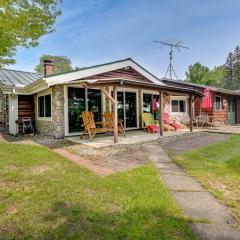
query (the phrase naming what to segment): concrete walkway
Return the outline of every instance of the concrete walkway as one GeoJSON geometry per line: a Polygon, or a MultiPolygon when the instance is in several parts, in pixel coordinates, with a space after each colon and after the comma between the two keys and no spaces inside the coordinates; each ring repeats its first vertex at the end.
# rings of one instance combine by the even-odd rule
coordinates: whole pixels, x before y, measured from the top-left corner
{"type": "Polygon", "coordinates": [[[184,170],[172,162],[172,161],[158,143],[148,143],[143,146],[145,153],[149,160],[154,161],[160,173],[162,179],[166,186],[171,190],[176,201],[188,217],[198,220],[203,219],[209,221],[209,223],[191,223],[190,226],[195,234],[202,240],[240,240],[240,229],[236,226],[237,224],[234,218],[230,215],[225,206],[221,204],[208,192],[201,185],[195,178],[187,175],[184,170]]]}

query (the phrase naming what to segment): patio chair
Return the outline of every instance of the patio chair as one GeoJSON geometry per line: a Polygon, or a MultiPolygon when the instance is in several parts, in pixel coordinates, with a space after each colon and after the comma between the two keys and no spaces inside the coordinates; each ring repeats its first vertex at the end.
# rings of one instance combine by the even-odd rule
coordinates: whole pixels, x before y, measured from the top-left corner
{"type": "Polygon", "coordinates": [[[211,125],[209,121],[209,117],[207,112],[200,112],[200,115],[198,116],[196,116],[195,121],[196,126],[198,127],[202,126],[201,127],[205,126],[209,126],[211,125]]]}
{"type": "Polygon", "coordinates": [[[164,124],[168,124],[174,128],[176,132],[178,129],[180,129],[184,128],[179,124],[175,122],[177,121],[171,119],[168,113],[163,113],[163,120],[164,124]]]}
{"type": "MultiPolygon", "coordinates": [[[[104,112],[103,116],[105,120],[106,126],[108,132],[113,132],[114,130],[114,112],[104,112]]],[[[123,120],[119,119],[118,120],[118,131],[119,133],[123,133],[124,135],[125,137],[126,135],[125,129],[123,125],[123,120]]]]}
{"type": "Polygon", "coordinates": [[[81,126],[85,128],[84,132],[81,134],[80,138],[82,139],[85,134],[88,134],[91,141],[92,141],[96,134],[99,133],[105,133],[107,132],[106,123],[104,122],[95,122],[94,120],[94,116],[93,112],[82,112],[81,117],[83,121],[83,124],[81,126]],[[96,127],[99,126],[101,127],[96,127]]]}
{"type": "MultiPolygon", "coordinates": [[[[149,113],[143,113],[143,127],[145,131],[145,129],[148,130],[148,126],[151,125],[158,125],[156,126],[160,127],[160,125],[159,121],[154,119],[153,114],[149,113]]],[[[176,130],[173,127],[168,124],[163,123],[163,130],[170,131],[176,130]]]]}

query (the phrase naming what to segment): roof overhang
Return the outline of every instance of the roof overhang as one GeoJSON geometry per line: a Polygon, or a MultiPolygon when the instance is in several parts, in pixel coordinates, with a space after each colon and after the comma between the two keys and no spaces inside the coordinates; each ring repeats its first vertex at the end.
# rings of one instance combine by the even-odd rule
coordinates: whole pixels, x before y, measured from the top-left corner
{"type": "Polygon", "coordinates": [[[14,86],[4,85],[0,83],[0,88],[3,93],[4,94],[8,94],[25,95],[31,95],[41,91],[47,89],[48,87],[47,83],[42,79],[40,79],[27,86],[14,86]]]}
{"type": "Polygon", "coordinates": [[[48,86],[51,86],[59,84],[68,83],[72,81],[83,79],[99,74],[100,74],[116,70],[130,67],[132,68],[148,79],[152,82],[156,84],[165,85],[163,82],[144,68],[137,63],[131,59],[127,59],[121,61],[105,64],[87,68],[74,71],[67,73],[49,76],[48,75],[45,79],[48,86]]]}
{"type": "Polygon", "coordinates": [[[149,90],[156,91],[163,91],[166,93],[172,94],[174,93],[178,95],[181,94],[194,95],[200,97],[204,96],[203,95],[202,93],[196,90],[192,89],[175,87],[166,85],[152,83],[148,83],[140,81],[125,79],[120,79],[115,78],[113,79],[95,79],[87,80],[87,79],[69,82],[69,85],[79,85],[81,84],[86,86],[89,88],[95,88],[100,87],[98,88],[110,86],[115,86],[127,88],[132,88],[149,90]]]}

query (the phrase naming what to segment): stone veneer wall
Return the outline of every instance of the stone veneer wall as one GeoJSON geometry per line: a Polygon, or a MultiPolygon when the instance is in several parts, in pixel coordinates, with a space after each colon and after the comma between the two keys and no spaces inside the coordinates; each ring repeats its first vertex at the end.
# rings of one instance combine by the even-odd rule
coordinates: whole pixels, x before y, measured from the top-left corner
{"type": "Polygon", "coordinates": [[[1,108],[0,117],[0,130],[7,129],[8,127],[8,110],[7,97],[0,89],[0,105],[1,103],[0,110],[1,108]]]}
{"type": "Polygon", "coordinates": [[[37,131],[42,134],[52,136],[56,138],[62,138],[65,136],[64,117],[64,87],[61,85],[57,85],[53,87],[52,88],[52,117],[51,121],[49,120],[39,120],[37,117],[38,112],[37,109],[37,95],[36,93],[34,97],[35,105],[36,123],[37,131]]]}

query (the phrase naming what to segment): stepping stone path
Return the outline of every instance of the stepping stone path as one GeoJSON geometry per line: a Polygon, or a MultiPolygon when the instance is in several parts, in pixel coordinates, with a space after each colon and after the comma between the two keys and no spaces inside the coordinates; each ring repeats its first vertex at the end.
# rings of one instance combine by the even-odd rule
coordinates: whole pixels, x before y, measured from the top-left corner
{"type": "Polygon", "coordinates": [[[184,170],[174,163],[158,143],[148,143],[143,145],[143,150],[145,153],[147,158],[155,163],[158,169],[163,182],[172,192],[173,196],[178,204],[183,210],[186,216],[190,217],[192,219],[201,220],[207,220],[207,223],[202,223],[196,222],[189,224],[195,234],[202,240],[240,240],[240,228],[237,227],[237,222],[229,213],[225,206],[219,203],[194,177],[188,176],[184,170]]]}

